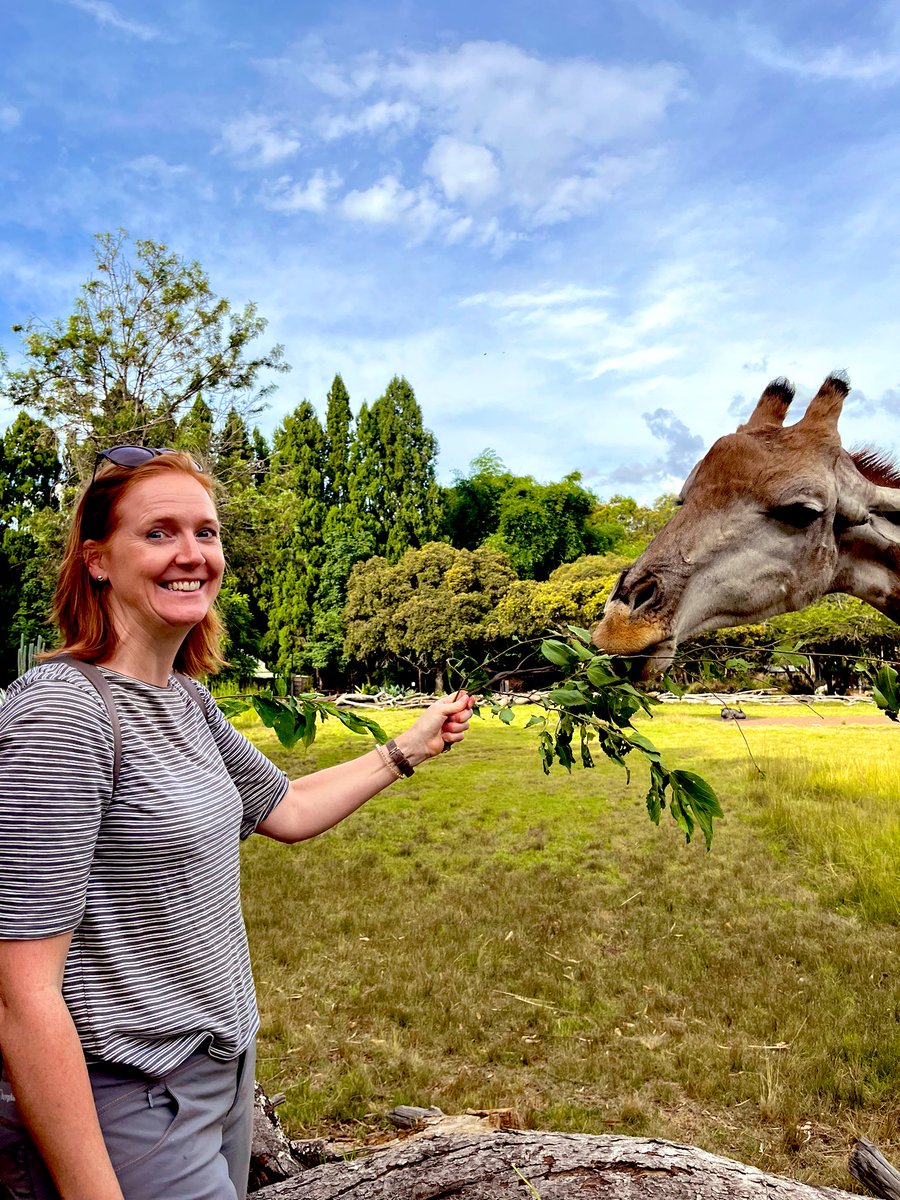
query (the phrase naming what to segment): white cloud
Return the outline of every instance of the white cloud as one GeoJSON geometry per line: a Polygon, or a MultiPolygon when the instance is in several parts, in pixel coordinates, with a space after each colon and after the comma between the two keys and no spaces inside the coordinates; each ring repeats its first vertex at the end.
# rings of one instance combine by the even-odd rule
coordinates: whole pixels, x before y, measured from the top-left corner
{"type": "Polygon", "coordinates": [[[5,132],[10,131],[18,126],[21,121],[21,113],[14,105],[4,104],[0,106],[0,131],[5,132]]]}
{"type": "Polygon", "coordinates": [[[152,154],[147,154],[131,160],[124,165],[126,169],[150,182],[163,186],[171,186],[183,180],[190,172],[190,168],[183,164],[171,164],[159,156],[152,154]]]}
{"type": "Polygon", "coordinates": [[[743,37],[746,50],[753,59],[768,68],[801,76],[807,80],[855,83],[895,87],[900,69],[900,49],[866,48],[845,43],[814,49],[797,48],[789,50],[770,33],[751,26],[743,26],[743,37]]]}
{"type": "Polygon", "coordinates": [[[461,300],[462,307],[485,305],[495,308],[508,310],[512,309],[539,310],[574,304],[587,300],[607,298],[612,294],[610,288],[590,288],[572,284],[559,288],[554,288],[544,291],[521,292],[506,294],[499,292],[479,293],[461,300]]]}
{"type": "Polygon", "coordinates": [[[590,379],[596,379],[610,372],[633,371],[640,371],[652,366],[657,366],[678,357],[682,352],[680,347],[660,345],[637,349],[626,354],[607,358],[600,361],[590,373],[590,379]]]}
{"type": "Polygon", "coordinates": [[[426,188],[408,189],[394,176],[389,175],[384,177],[369,189],[349,191],[341,200],[341,211],[348,220],[370,225],[402,225],[414,239],[424,238],[439,226],[447,225],[449,214],[435,199],[426,188]]]}
{"type": "Polygon", "coordinates": [[[408,133],[417,125],[419,113],[417,106],[404,101],[390,102],[383,100],[366,107],[356,114],[327,115],[320,118],[316,126],[326,142],[357,133],[371,134],[381,133],[393,127],[408,133]]]}
{"type": "MultiPolygon", "coordinates": [[[[591,213],[660,161],[653,149],[666,114],[685,94],[684,71],[668,62],[631,67],[584,58],[553,59],[541,57],[505,42],[470,42],[449,50],[427,53],[367,54],[342,68],[323,62],[319,46],[312,51],[313,63],[297,61],[297,69],[329,98],[329,108],[309,122],[325,145],[350,137],[369,139],[378,174],[346,196],[345,212],[355,218],[396,225],[390,214],[413,207],[384,180],[406,176],[413,195],[423,197],[436,187],[444,199],[445,219],[434,219],[432,228],[453,242],[466,238],[498,251],[522,230],[557,224],[591,213]],[[381,157],[389,145],[393,158],[381,157]]],[[[287,78],[288,69],[280,63],[272,68],[287,78]]],[[[304,45],[299,59],[311,51],[304,45]]]]}
{"type": "Polygon", "coordinates": [[[266,167],[282,161],[295,155],[300,148],[301,142],[293,132],[282,132],[275,128],[272,119],[266,116],[248,114],[225,125],[222,131],[220,147],[242,167],[266,167]]]}
{"type": "Polygon", "coordinates": [[[104,0],[68,0],[70,6],[94,18],[99,24],[116,30],[143,41],[161,40],[165,35],[153,26],[124,17],[113,5],[104,0]]]}
{"type": "Polygon", "coordinates": [[[424,165],[424,172],[438,184],[450,202],[461,199],[477,203],[497,192],[501,178],[493,153],[486,147],[444,135],[435,142],[424,165]]]}
{"type": "Polygon", "coordinates": [[[269,210],[288,214],[303,211],[321,214],[328,208],[332,194],[341,184],[341,178],[335,173],[326,173],[320,170],[315,172],[305,183],[296,183],[288,176],[282,176],[269,188],[263,192],[263,204],[269,210]]]}

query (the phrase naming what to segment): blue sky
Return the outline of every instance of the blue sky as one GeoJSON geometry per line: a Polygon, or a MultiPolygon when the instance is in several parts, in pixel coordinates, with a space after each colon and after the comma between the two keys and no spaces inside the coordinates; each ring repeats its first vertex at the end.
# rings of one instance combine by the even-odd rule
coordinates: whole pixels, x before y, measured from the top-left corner
{"type": "Polygon", "coordinates": [[[577,469],[600,496],[621,490],[648,499],[678,484],[706,444],[732,428],[770,377],[788,375],[804,398],[835,368],[846,368],[855,384],[843,421],[844,441],[897,449],[900,388],[900,3],[673,0],[570,0],[566,3],[376,0],[364,5],[206,0],[34,0],[3,11],[0,94],[0,344],[16,359],[15,320],[63,316],[92,266],[91,234],[122,227],[202,262],[216,290],[237,304],[255,300],[292,365],[262,423],[268,430],[305,396],[322,408],[331,377],[340,370],[355,404],[376,398],[394,372],[408,376],[441,446],[440,475],[445,482],[488,446],[513,469],[548,481],[577,469]]]}

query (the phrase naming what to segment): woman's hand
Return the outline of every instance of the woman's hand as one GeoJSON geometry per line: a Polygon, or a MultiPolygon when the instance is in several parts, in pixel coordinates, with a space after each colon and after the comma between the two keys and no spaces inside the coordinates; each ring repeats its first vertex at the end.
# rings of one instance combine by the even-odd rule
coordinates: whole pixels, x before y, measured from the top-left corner
{"type": "Polygon", "coordinates": [[[413,767],[441,753],[445,748],[463,740],[468,728],[472,709],[478,699],[460,690],[455,696],[436,700],[411,727],[396,738],[396,742],[413,767]]]}

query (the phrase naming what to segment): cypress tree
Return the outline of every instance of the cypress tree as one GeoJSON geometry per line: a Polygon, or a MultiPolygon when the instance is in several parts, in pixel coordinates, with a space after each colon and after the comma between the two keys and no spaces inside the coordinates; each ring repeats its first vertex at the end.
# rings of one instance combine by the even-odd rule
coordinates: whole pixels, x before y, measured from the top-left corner
{"type": "Polygon", "coordinates": [[[312,404],[305,400],[283,421],[275,433],[269,471],[264,486],[264,522],[266,534],[261,571],[261,588],[268,624],[264,646],[278,673],[288,675],[310,666],[308,643],[313,617],[313,602],[323,555],[322,539],[325,516],[325,484],[326,450],[325,435],[312,404]]]}
{"type": "Polygon", "coordinates": [[[394,377],[383,394],[369,407],[364,405],[359,413],[351,455],[349,497],[375,541],[377,551],[393,563],[410,547],[420,546],[437,537],[440,521],[440,497],[435,478],[436,438],[423,424],[422,414],[412,388],[404,378],[394,377]]]}

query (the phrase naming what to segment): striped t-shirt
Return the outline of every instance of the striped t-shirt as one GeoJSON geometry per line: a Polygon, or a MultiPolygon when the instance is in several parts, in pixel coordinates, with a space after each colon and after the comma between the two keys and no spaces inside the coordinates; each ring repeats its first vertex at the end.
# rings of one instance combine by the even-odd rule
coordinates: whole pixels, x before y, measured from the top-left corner
{"type": "Polygon", "coordinates": [[[219,1060],[237,1056],[253,1041],[258,1019],[239,894],[239,845],[286,794],[287,777],[224,719],[208,692],[203,692],[208,720],[173,676],[164,689],[102,668],[112,690],[121,727],[121,774],[111,802],[114,749],[111,723],[98,693],[72,666],[50,660],[13,683],[0,710],[0,939],[36,939],[74,930],[62,990],[88,1058],[133,1066],[150,1074],[165,1075],[201,1045],[219,1060]]]}

